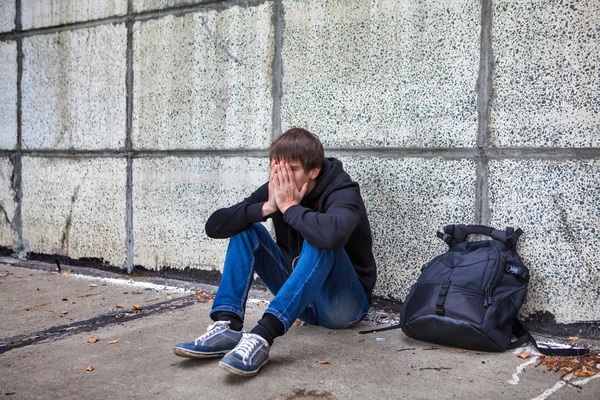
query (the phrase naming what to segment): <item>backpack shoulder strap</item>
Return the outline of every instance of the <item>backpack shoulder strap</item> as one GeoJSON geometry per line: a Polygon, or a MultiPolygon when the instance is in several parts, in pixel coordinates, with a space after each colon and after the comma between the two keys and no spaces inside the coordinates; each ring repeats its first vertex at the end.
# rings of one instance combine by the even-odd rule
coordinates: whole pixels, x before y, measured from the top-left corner
{"type": "Polygon", "coordinates": [[[518,339],[511,342],[507,349],[514,349],[530,342],[541,354],[552,356],[574,356],[579,357],[588,355],[591,351],[586,348],[564,348],[540,347],[530,333],[519,320],[515,319],[512,330],[513,335],[518,339]]]}
{"type": "Polygon", "coordinates": [[[383,328],[379,328],[364,330],[357,332],[360,334],[364,334],[378,332],[396,329],[401,328],[401,323],[399,322],[398,324],[384,327],[383,328]]]}

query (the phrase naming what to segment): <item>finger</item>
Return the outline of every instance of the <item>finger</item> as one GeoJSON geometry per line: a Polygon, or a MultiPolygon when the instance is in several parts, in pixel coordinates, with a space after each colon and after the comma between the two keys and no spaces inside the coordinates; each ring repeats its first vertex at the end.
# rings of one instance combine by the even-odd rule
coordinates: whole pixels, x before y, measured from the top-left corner
{"type": "Polygon", "coordinates": [[[288,181],[287,172],[284,167],[283,163],[279,163],[277,166],[277,172],[280,182],[280,184],[284,184],[288,181]]]}
{"type": "Polygon", "coordinates": [[[287,183],[291,181],[290,172],[290,167],[288,163],[286,161],[282,166],[282,176],[284,180],[285,183],[287,183]]]}
{"type": "Polygon", "coordinates": [[[276,162],[277,161],[273,160],[270,165],[270,180],[273,180],[273,178],[276,172],[276,162]]]}
{"type": "Polygon", "coordinates": [[[303,184],[299,194],[300,194],[300,198],[302,199],[306,193],[308,188],[308,182],[307,182],[303,184]]]}

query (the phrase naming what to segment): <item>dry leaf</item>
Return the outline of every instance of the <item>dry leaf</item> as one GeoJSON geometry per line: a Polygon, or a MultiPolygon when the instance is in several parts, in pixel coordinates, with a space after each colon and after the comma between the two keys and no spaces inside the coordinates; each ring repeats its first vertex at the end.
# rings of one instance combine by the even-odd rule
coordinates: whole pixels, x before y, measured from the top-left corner
{"type": "Polygon", "coordinates": [[[527,359],[531,357],[531,354],[525,353],[520,353],[516,356],[522,359],[527,359]]]}
{"type": "Polygon", "coordinates": [[[171,292],[167,292],[166,294],[167,296],[171,296],[173,294],[171,292]]]}
{"type": "Polygon", "coordinates": [[[123,308],[123,306],[119,304],[117,304],[116,303],[115,308],[119,309],[123,308]]]}
{"type": "Polygon", "coordinates": [[[113,340],[106,343],[110,344],[115,344],[119,342],[119,340],[113,340]]]}
{"type": "Polygon", "coordinates": [[[30,311],[31,309],[31,307],[27,307],[26,309],[25,307],[25,311],[30,311]]]}
{"type": "Polygon", "coordinates": [[[143,308],[143,307],[137,304],[134,304],[132,308],[134,310],[142,310],[143,308]]]}
{"type": "Polygon", "coordinates": [[[123,291],[123,294],[128,294],[128,291],[123,291]]]}
{"type": "Polygon", "coordinates": [[[94,371],[94,367],[91,365],[89,365],[86,369],[86,371],[94,371]]]}
{"type": "Polygon", "coordinates": [[[143,291],[138,290],[134,290],[133,289],[132,294],[143,294],[143,291]]]}
{"type": "Polygon", "coordinates": [[[97,338],[91,338],[86,341],[89,343],[95,343],[99,341],[99,339],[97,338]]]}
{"type": "Polygon", "coordinates": [[[582,368],[574,373],[574,376],[579,377],[583,377],[583,376],[587,377],[594,376],[596,373],[597,372],[585,366],[582,366],[582,368]]]}
{"type": "Polygon", "coordinates": [[[16,276],[16,278],[20,278],[19,279],[23,277],[21,276],[16,276]]]}
{"type": "Polygon", "coordinates": [[[457,353],[464,353],[468,352],[468,350],[460,349],[456,350],[457,353]]]}
{"type": "Polygon", "coordinates": [[[50,313],[52,313],[54,311],[52,310],[46,310],[50,313]]]}
{"type": "Polygon", "coordinates": [[[71,272],[70,270],[67,270],[59,272],[64,275],[67,275],[71,273],[71,272]]]}
{"type": "Polygon", "coordinates": [[[62,316],[63,315],[67,315],[68,313],[68,311],[61,311],[62,316]]]}
{"type": "Polygon", "coordinates": [[[570,336],[572,337],[568,337],[568,340],[572,341],[576,341],[579,340],[579,337],[575,336],[570,336]]]}
{"type": "Polygon", "coordinates": [[[327,360],[319,360],[318,363],[322,365],[326,364],[330,364],[331,363],[327,360]]]}

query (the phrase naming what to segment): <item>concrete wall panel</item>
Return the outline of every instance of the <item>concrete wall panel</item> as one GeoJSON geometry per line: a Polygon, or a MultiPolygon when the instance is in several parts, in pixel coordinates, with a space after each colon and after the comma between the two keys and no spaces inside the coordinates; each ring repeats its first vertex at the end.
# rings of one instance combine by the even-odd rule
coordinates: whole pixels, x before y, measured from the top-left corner
{"type": "Polygon", "coordinates": [[[92,257],[103,259],[112,265],[122,267],[125,263],[125,214],[126,160],[101,158],[91,159],[34,158],[23,157],[23,236],[29,241],[32,252],[65,255],[74,258],[92,257]]]}
{"type": "Polygon", "coordinates": [[[15,193],[12,187],[12,182],[13,166],[8,158],[3,158],[0,162],[0,246],[11,248],[19,238],[12,224],[17,204],[14,199],[15,193]]]}
{"type": "Polygon", "coordinates": [[[361,190],[369,216],[374,240],[374,253],[378,267],[378,276],[375,294],[400,300],[404,299],[419,275],[421,266],[435,256],[445,251],[448,247],[436,237],[436,231],[451,223],[473,223],[475,208],[475,162],[470,160],[451,161],[439,158],[433,159],[393,159],[373,157],[340,157],[352,178],[360,184],[361,190]]]}
{"type": "Polygon", "coordinates": [[[119,148],[124,147],[126,119],[126,89],[125,85],[126,65],[126,30],[124,24],[114,25],[110,24],[96,27],[25,38],[23,44],[24,54],[22,94],[23,110],[23,149],[98,149],[119,148]]]}
{"type": "Polygon", "coordinates": [[[127,0],[21,0],[23,29],[28,29],[46,27],[100,19],[116,16],[125,15],[127,12],[127,0]]]}
{"type": "Polygon", "coordinates": [[[285,0],[285,25],[283,43],[283,86],[282,113],[283,127],[301,126],[319,132],[326,146],[339,147],[370,146],[439,147],[474,146],[477,128],[476,113],[476,84],[479,66],[480,3],[468,0],[446,1],[417,1],[365,0],[350,2],[339,0],[324,2],[320,0],[285,0]]]}
{"type": "Polygon", "coordinates": [[[220,11],[213,10],[176,17],[172,16],[135,24],[134,49],[134,88],[133,143],[135,148],[168,149],[207,148],[264,148],[270,143],[272,119],[271,68],[273,53],[273,30],[271,26],[271,4],[265,3],[255,7],[234,7],[220,11]]]}
{"type": "Polygon", "coordinates": [[[525,315],[540,311],[547,311],[554,314],[557,323],[567,323],[600,320],[600,270],[598,264],[600,249],[600,184],[600,160],[551,161],[533,160],[504,160],[490,162],[490,201],[492,209],[492,225],[499,227],[511,226],[520,227],[525,231],[517,250],[532,273],[528,299],[522,311],[525,315]]]}
{"type": "Polygon", "coordinates": [[[9,41],[7,42],[0,42],[0,71],[3,71],[0,75],[0,149],[12,149],[16,148],[17,138],[17,49],[16,42],[9,41]]]}
{"type": "Polygon", "coordinates": [[[214,0],[134,0],[134,11],[139,12],[162,9],[172,7],[191,5],[205,3],[214,2],[214,0]]]}
{"type": "Polygon", "coordinates": [[[494,95],[491,113],[491,129],[493,143],[498,146],[592,147],[600,147],[600,81],[600,48],[598,28],[600,24],[600,2],[596,0],[585,0],[573,2],[518,0],[494,0],[493,46],[495,62],[494,77],[494,95]]]}
{"type": "Polygon", "coordinates": [[[12,31],[15,27],[15,23],[16,9],[15,0],[4,0],[0,2],[0,32],[5,32],[12,31]]]}
{"type": "Polygon", "coordinates": [[[182,268],[189,267],[207,270],[222,270],[228,240],[215,240],[207,237],[204,228],[207,218],[217,209],[235,204],[251,194],[257,188],[268,180],[268,160],[253,158],[182,158],[168,157],[170,158],[138,159],[134,161],[134,180],[133,201],[135,264],[154,269],[165,267],[182,268]]]}

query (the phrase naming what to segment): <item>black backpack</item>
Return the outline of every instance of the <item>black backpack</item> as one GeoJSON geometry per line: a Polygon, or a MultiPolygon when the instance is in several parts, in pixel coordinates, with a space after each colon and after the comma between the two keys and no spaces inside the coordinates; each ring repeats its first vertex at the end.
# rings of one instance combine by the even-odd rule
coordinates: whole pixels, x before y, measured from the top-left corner
{"type": "Polygon", "coordinates": [[[448,346],[481,351],[499,352],[515,348],[531,341],[543,354],[560,355],[584,355],[587,349],[555,349],[539,348],[529,333],[517,319],[518,312],[526,298],[529,272],[516,252],[516,245],[523,231],[519,229],[507,228],[503,231],[480,225],[448,225],[438,235],[449,247],[448,251],[436,257],[422,267],[422,272],[403,304],[399,325],[359,332],[364,333],[399,328],[409,337],[448,346]],[[467,238],[473,234],[487,235],[493,239],[468,242],[467,238]],[[512,341],[514,335],[517,339],[512,341]]]}

